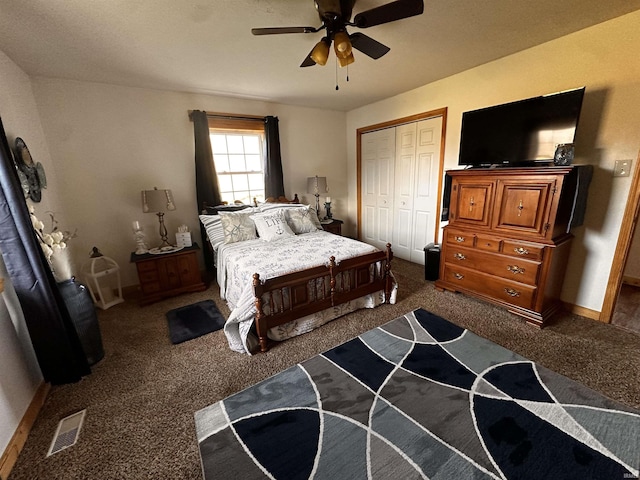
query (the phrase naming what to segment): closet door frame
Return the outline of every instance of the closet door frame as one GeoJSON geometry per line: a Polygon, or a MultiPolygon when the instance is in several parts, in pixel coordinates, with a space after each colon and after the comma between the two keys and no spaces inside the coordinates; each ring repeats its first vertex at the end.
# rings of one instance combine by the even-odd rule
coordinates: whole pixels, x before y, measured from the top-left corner
{"type": "Polygon", "coordinates": [[[439,243],[439,235],[440,213],[442,206],[442,183],[444,172],[444,150],[446,133],[447,107],[422,113],[360,128],[356,131],[357,136],[356,143],[357,152],[356,156],[357,164],[357,238],[362,239],[361,233],[362,225],[362,193],[361,189],[362,175],[362,135],[375,131],[437,117],[442,117],[442,128],[437,191],[437,197],[435,235],[434,243],[439,243]]]}

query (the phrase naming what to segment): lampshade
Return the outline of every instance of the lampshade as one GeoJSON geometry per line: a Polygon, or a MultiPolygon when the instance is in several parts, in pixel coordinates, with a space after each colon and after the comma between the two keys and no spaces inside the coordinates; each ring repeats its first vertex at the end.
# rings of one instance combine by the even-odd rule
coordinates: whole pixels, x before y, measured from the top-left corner
{"type": "Polygon", "coordinates": [[[313,177],[308,177],[307,182],[307,193],[311,194],[318,195],[327,191],[327,182],[326,177],[320,177],[317,176],[313,177]]]}
{"type": "Polygon", "coordinates": [[[340,31],[335,33],[334,38],[334,47],[337,58],[348,58],[352,53],[352,46],[348,34],[344,31],[340,31]]]}
{"type": "Polygon", "coordinates": [[[310,54],[311,59],[313,59],[316,64],[323,66],[327,63],[328,58],[329,54],[329,48],[330,44],[327,37],[323,37],[315,46],[310,54]]]}
{"type": "Polygon", "coordinates": [[[348,57],[342,58],[339,55],[337,58],[340,67],[344,67],[354,62],[355,60],[353,53],[350,53],[348,57]]]}
{"type": "Polygon", "coordinates": [[[142,208],[144,213],[154,213],[177,210],[174,203],[171,190],[167,189],[160,190],[154,187],[154,190],[146,190],[141,192],[142,200],[142,208]]]}

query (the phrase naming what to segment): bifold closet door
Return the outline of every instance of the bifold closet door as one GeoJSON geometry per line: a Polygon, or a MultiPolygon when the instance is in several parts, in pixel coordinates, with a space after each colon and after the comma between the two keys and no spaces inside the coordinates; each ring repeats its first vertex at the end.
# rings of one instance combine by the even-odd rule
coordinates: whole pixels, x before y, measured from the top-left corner
{"type": "Polygon", "coordinates": [[[361,142],[361,202],[362,228],[361,232],[362,240],[383,250],[388,242],[392,242],[393,212],[393,196],[395,152],[395,129],[391,128],[372,132],[362,135],[361,142]]]}
{"type": "Polygon", "coordinates": [[[396,143],[394,197],[394,223],[392,244],[395,255],[415,263],[424,264],[424,247],[435,240],[438,181],[442,130],[442,116],[396,127],[396,143]]]}

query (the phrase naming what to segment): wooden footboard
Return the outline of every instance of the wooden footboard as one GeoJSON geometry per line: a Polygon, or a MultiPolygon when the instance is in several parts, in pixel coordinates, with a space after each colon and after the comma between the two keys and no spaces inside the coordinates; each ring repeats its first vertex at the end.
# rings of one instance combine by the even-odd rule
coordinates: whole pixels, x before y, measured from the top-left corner
{"type": "Polygon", "coordinates": [[[315,267],[262,281],[257,273],[253,275],[254,298],[257,311],[255,323],[261,351],[265,353],[268,349],[267,331],[271,328],[378,291],[385,291],[385,303],[389,303],[393,282],[390,271],[392,256],[391,244],[387,244],[386,251],[380,251],[344,260],[337,264],[333,255],[329,260],[328,266],[315,267]]]}

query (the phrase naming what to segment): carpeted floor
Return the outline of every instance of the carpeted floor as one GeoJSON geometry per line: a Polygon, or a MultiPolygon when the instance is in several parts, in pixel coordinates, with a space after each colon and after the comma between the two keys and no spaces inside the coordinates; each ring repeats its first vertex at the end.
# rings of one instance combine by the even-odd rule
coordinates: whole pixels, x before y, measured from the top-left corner
{"type": "Polygon", "coordinates": [[[145,478],[202,479],[193,415],[195,411],[416,308],[424,308],[559,373],[567,376],[629,406],[640,408],[640,335],[612,326],[569,314],[560,315],[545,329],[539,330],[503,310],[462,295],[435,291],[432,282],[425,281],[423,267],[397,259],[393,263],[393,270],[399,283],[398,301],[395,305],[359,311],[330,323],[310,333],[278,344],[265,354],[247,356],[229,351],[223,331],[218,331],[175,346],[170,343],[165,315],[168,310],[212,298],[226,317],[229,313],[214,284],[205,292],[184,295],[143,307],[131,300],[99,313],[105,353],[105,358],[91,368],[93,373],[77,384],[53,387],[9,479],[134,479],[145,478]],[[46,453],[60,419],[83,408],[88,410],[77,445],[47,458],[46,453]]]}

